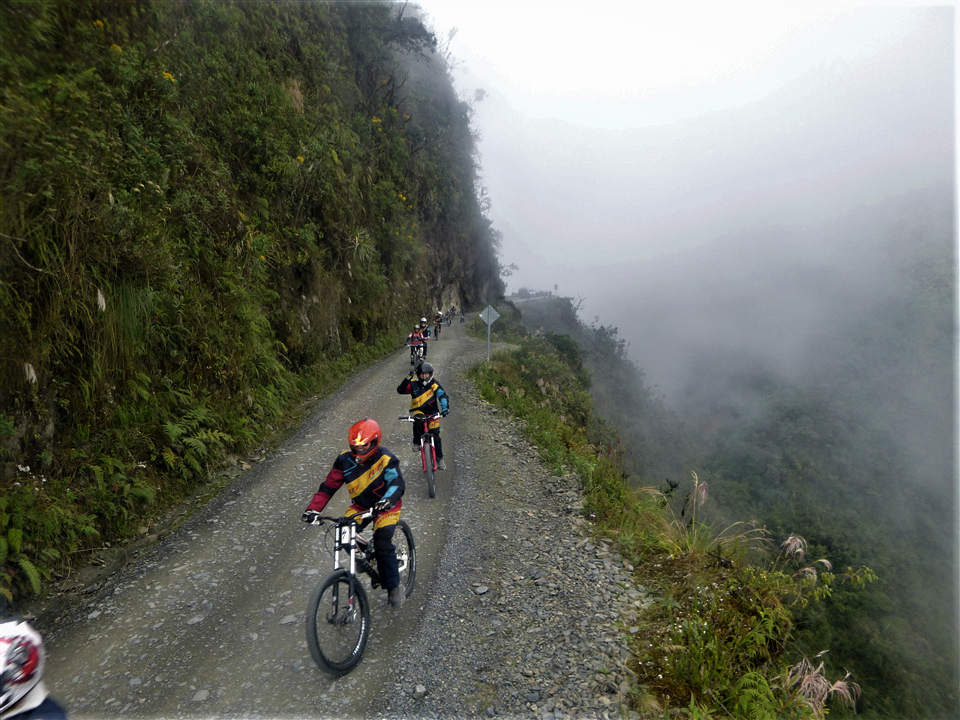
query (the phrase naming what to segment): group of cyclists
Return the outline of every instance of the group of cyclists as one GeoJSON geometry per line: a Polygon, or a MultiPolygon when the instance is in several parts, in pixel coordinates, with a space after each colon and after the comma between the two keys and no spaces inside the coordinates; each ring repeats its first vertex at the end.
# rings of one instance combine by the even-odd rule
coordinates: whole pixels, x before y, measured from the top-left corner
{"type": "MultiPolygon", "coordinates": [[[[348,436],[349,449],[339,455],[302,516],[302,521],[320,525],[319,516],[336,491],[346,482],[352,502],[345,514],[352,518],[371,509],[375,509],[373,541],[381,578],[391,607],[399,607],[404,601],[395,549],[392,539],[400,516],[405,486],[398,457],[382,445],[382,430],[375,420],[365,417],[350,428],[348,436]]],[[[45,657],[41,636],[25,619],[14,615],[2,606],[0,614],[0,716],[5,720],[66,720],[66,712],[48,693],[42,679],[45,657]]],[[[410,413],[446,416],[450,409],[449,396],[436,379],[433,366],[422,359],[397,387],[397,393],[411,395],[410,413]]],[[[422,346],[424,358],[431,328],[424,316],[407,339],[413,353],[416,346],[422,346]]],[[[428,422],[428,430],[434,437],[438,471],[446,469],[440,437],[439,419],[428,422]]],[[[449,324],[455,315],[453,307],[445,314],[438,310],[433,319],[433,337],[438,339],[444,320],[449,324]]],[[[413,423],[413,450],[420,453],[420,436],[423,431],[419,423],[413,423]]]]}
{"type": "MultiPolygon", "coordinates": [[[[356,517],[373,508],[373,544],[378,567],[391,607],[399,607],[404,601],[393,538],[400,516],[405,485],[398,457],[382,445],[382,431],[376,420],[365,418],[353,424],[348,433],[349,449],[339,455],[302,516],[302,521],[315,525],[321,524],[320,515],[332,496],[345,482],[352,502],[345,512],[346,517],[356,517]]],[[[431,335],[431,328],[424,316],[407,338],[415,366],[397,387],[397,393],[411,395],[410,413],[446,417],[449,411],[449,396],[436,379],[433,366],[426,361],[427,342],[431,335]]],[[[428,422],[427,429],[433,436],[438,470],[446,470],[440,435],[439,418],[428,422]]],[[[420,453],[421,423],[413,423],[412,447],[415,452],[420,453]]],[[[438,338],[445,316],[438,310],[434,317],[434,339],[438,338]]],[[[454,311],[451,307],[447,320],[453,317],[454,311]]],[[[360,524],[361,529],[368,524],[368,520],[360,524]]]]}
{"type": "Polygon", "coordinates": [[[452,323],[452,319],[455,315],[455,308],[451,307],[446,313],[437,310],[432,319],[432,323],[428,321],[426,317],[422,317],[419,322],[413,326],[413,330],[407,337],[406,345],[410,347],[411,363],[415,365],[422,359],[426,359],[430,339],[438,340],[444,323],[448,325],[452,323]]]}

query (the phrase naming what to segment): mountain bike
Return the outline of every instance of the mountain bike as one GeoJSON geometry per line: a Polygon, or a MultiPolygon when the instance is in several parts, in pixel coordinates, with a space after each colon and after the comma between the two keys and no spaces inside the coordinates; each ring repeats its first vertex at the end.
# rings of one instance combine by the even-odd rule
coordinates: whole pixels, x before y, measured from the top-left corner
{"type": "Polygon", "coordinates": [[[425,357],[423,345],[413,346],[408,344],[404,347],[412,347],[412,350],[410,358],[411,365],[415,367],[424,361],[425,357]]]}
{"type": "MultiPolygon", "coordinates": [[[[361,661],[371,630],[370,601],[358,572],[369,576],[372,590],[380,587],[381,580],[376,568],[373,542],[360,535],[361,530],[374,516],[373,509],[352,517],[319,516],[317,525],[324,521],[331,523],[326,529],[325,548],[334,558],[334,571],[318,584],[309,599],[306,617],[306,640],[312,659],[321,669],[336,677],[349,672],[361,661]],[[341,551],[346,553],[346,563],[341,565],[341,551]]],[[[409,597],[414,587],[416,573],[416,551],[412,530],[402,518],[397,524],[393,540],[396,550],[400,574],[400,585],[405,597],[409,597]]]]}
{"type": "Polygon", "coordinates": [[[400,416],[399,419],[406,422],[420,423],[421,432],[420,437],[420,446],[422,465],[427,481],[429,498],[435,498],[435,473],[437,466],[436,450],[433,435],[429,428],[429,423],[440,418],[440,414],[427,415],[420,413],[415,413],[410,416],[400,416]]]}

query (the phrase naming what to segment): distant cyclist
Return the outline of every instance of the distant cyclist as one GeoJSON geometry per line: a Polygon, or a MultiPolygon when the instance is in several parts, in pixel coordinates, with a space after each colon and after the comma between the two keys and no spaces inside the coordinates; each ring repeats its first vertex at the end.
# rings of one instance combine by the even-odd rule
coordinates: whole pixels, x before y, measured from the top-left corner
{"type": "Polygon", "coordinates": [[[342,452],[336,459],[331,469],[302,516],[303,521],[313,524],[337,490],[346,482],[352,501],[344,515],[354,517],[370,509],[375,510],[373,541],[378,569],[391,606],[396,607],[402,604],[404,597],[400,584],[398,561],[392,539],[400,517],[405,484],[400,471],[399,458],[381,445],[382,433],[379,424],[369,417],[354,424],[350,429],[348,437],[349,450],[342,452]]]}
{"type": "Polygon", "coordinates": [[[412,332],[408,336],[407,343],[410,347],[411,353],[411,364],[417,359],[418,348],[425,346],[425,341],[421,332],[419,325],[415,325],[412,332]]]}
{"type": "Polygon", "coordinates": [[[420,320],[420,330],[424,341],[423,344],[423,357],[426,358],[429,344],[428,341],[431,335],[430,327],[425,316],[420,320]]]}
{"type": "MultiPolygon", "coordinates": [[[[410,414],[421,413],[427,415],[439,414],[445,417],[449,411],[449,397],[442,387],[435,379],[433,366],[429,363],[423,362],[416,368],[415,377],[406,377],[400,384],[397,389],[398,394],[411,394],[410,414]]],[[[437,460],[437,470],[446,470],[443,454],[440,433],[439,420],[429,421],[429,431],[433,434],[437,460]]],[[[420,452],[420,438],[422,433],[420,423],[414,422],[413,427],[413,452],[420,452]]]]}
{"type": "Polygon", "coordinates": [[[437,339],[439,339],[440,334],[443,323],[443,317],[442,313],[438,310],[435,315],[433,320],[435,329],[435,334],[437,339]]]}

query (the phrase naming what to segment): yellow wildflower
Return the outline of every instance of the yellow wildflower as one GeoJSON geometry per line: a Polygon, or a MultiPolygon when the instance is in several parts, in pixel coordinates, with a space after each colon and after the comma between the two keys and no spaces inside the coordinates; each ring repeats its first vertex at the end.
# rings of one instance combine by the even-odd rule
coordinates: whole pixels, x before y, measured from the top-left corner
{"type": "Polygon", "coordinates": [[[92,22],[95,27],[102,28],[104,27],[104,23],[100,20],[98,19],[92,22]]]}
{"type": "Polygon", "coordinates": [[[163,77],[171,82],[176,82],[175,78],[174,77],[171,73],[167,72],[162,72],[163,77]]]}
{"type": "Polygon", "coordinates": [[[303,163],[305,162],[305,159],[301,156],[297,156],[297,161],[302,164],[303,163]]]}
{"type": "Polygon", "coordinates": [[[113,44],[112,43],[111,48],[112,50],[118,53],[122,53],[122,49],[119,45],[113,44]]]}

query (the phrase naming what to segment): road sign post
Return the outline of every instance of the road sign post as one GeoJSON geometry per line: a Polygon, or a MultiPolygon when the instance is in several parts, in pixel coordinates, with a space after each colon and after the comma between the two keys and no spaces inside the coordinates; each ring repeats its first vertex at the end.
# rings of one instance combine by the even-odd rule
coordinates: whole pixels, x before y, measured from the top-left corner
{"type": "Polygon", "coordinates": [[[499,314],[492,306],[488,305],[480,314],[481,319],[488,325],[487,342],[487,359],[489,362],[490,356],[490,344],[491,326],[500,316],[499,314]]]}

